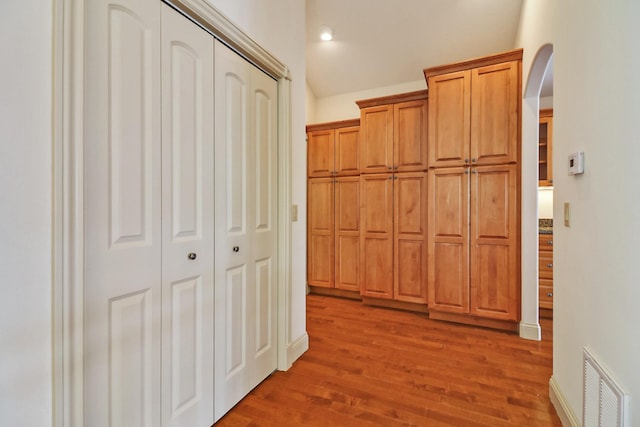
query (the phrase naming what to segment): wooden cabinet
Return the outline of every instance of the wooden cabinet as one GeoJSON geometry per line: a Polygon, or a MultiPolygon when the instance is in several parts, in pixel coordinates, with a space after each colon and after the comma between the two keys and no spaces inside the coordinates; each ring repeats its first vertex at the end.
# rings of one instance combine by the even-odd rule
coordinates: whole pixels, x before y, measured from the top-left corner
{"type": "Polygon", "coordinates": [[[521,50],[424,70],[429,89],[429,152],[428,289],[428,304],[431,317],[515,329],[520,316],[520,268],[519,175],[521,50]]]}
{"type": "Polygon", "coordinates": [[[317,287],[338,289],[356,292],[360,291],[359,251],[360,239],[360,206],[359,202],[360,186],[359,176],[348,176],[333,178],[312,178],[308,180],[308,285],[317,287]]]}
{"type": "Polygon", "coordinates": [[[427,108],[426,91],[419,91],[401,95],[357,101],[361,109],[361,131],[360,160],[362,173],[378,173],[420,171],[427,169],[427,108]]]}
{"type": "Polygon", "coordinates": [[[426,236],[427,212],[427,187],[426,172],[404,172],[406,173],[366,174],[361,175],[362,212],[361,255],[362,283],[361,292],[363,296],[423,304],[427,302],[427,259],[426,236]]]}
{"type": "Polygon", "coordinates": [[[451,167],[469,165],[506,164],[518,161],[520,134],[520,100],[521,50],[468,62],[424,70],[429,90],[429,118],[428,122],[429,138],[429,167],[451,167]]]}
{"type": "Polygon", "coordinates": [[[542,309],[553,309],[553,234],[539,234],[539,307],[542,309]]]}
{"type": "Polygon", "coordinates": [[[308,177],[320,177],[354,175],[359,175],[359,143],[360,139],[359,132],[359,119],[327,123],[307,126],[308,150],[308,177]]]}
{"type": "Polygon", "coordinates": [[[539,186],[553,186],[553,181],[552,143],[553,137],[553,109],[545,109],[540,111],[539,126],[539,186]]]}

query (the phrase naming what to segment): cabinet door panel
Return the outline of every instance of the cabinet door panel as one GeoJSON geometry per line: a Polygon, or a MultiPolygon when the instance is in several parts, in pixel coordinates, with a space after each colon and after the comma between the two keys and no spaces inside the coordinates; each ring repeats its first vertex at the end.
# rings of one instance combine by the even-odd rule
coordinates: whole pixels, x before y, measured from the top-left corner
{"type": "Polygon", "coordinates": [[[462,314],[469,313],[469,239],[468,226],[469,180],[468,169],[464,168],[433,169],[429,174],[429,204],[430,226],[428,247],[429,251],[428,278],[428,299],[429,309],[439,311],[462,314]]]}
{"type": "Polygon", "coordinates": [[[518,268],[519,250],[519,236],[517,188],[517,165],[499,165],[473,168],[471,179],[471,210],[472,214],[471,227],[471,313],[483,317],[504,320],[517,320],[519,312],[520,273],[518,268]]]}
{"type": "Polygon", "coordinates": [[[346,128],[340,128],[335,130],[335,170],[338,175],[355,175],[359,174],[360,164],[360,155],[359,151],[360,137],[359,127],[350,127],[346,128]]]}
{"type": "Polygon", "coordinates": [[[362,275],[361,294],[365,296],[391,299],[393,295],[393,203],[392,185],[393,181],[391,174],[360,175],[361,183],[361,269],[362,275]]]}
{"type": "Polygon", "coordinates": [[[337,179],[335,185],[335,288],[354,291],[360,291],[360,177],[343,177],[337,179]]]}
{"type": "Polygon", "coordinates": [[[316,178],[308,180],[308,237],[309,241],[308,252],[308,285],[315,286],[334,288],[334,279],[333,275],[334,267],[334,187],[333,178],[316,178]]]}
{"type": "Polygon", "coordinates": [[[394,105],[394,166],[397,172],[419,171],[426,170],[427,166],[427,104],[426,100],[419,100],[400,103],[394,105]]]}
{"type": "Polygon", "coordinates": [[[360,146],[360,162],[363,173],[384,173],[389,171],[393,165],[393,105],[384,105],[386,106],[372,107],[361,109],[361,124],[360,128],[362,139],[360,146]]]}
{"type": "Polygon", "coordinates": [[[468,162],[469,158],[470,132],[470,71],[462,71],[431,77],[429,79],[428,141],[429,167],[435,167],[462,166],[468,162]]]}
{"type": "Polygon", "coordinates": [[[331,176],[334,170],[334,130],[323,130],[319,131],[309,132],[308,137],[308,177],[324,177],[331,176]]]}
{"type": "Polygon", "coordinates": [[[412,173],[398,173],[394,177],[394,299],[407,302],[422,303],[427,303],[427,249],[426,245],[427,211],[427,187],[426,172],[412,173]]]}
{"type": "Polygon", "coordinates": [[[472,70],[471,125],[471,157],[476,160],[477,164],[488,164],[509,163],[517,161],[519,126],[518,116],[519,112],[519,61],[514,61],[478,68],[472,70]]]}

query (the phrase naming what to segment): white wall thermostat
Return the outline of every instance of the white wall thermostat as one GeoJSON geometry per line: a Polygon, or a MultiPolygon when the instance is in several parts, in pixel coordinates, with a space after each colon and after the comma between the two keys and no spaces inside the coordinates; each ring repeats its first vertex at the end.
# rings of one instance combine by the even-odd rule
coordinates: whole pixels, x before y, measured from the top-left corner
{"type": "Polygon", "coordinates": [[[569,155],[568,159],[569,169],[568,168],[569,175],[576,175],[584,173],[584,152],[580,151],[579,152],[575,152],[569,155]]]}

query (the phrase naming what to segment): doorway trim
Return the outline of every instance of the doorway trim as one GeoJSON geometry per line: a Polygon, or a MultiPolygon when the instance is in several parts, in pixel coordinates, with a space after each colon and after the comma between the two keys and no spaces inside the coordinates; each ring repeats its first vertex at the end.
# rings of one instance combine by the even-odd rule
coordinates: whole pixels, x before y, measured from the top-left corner
{"type": "Polygon", "coordinates": [[[522,279],[522,291],[520,333],[521,338],[533,340],[541,340],[541,329],[539,321],[538,279],[538,131],[540,94],[545,74],[553,53],[553,48],[551,44],[545,44],[538,51],[533,59],[523,96],[522,133],[522,159],[530,159],[523,163],[522,178],[522,245],[521,249],[522,279]]]}
{"type": "MultiPolygon", "coordinates": [[[[53,222],[52,243],[53,381],[53,425],[59,427],[73,427],[84,425],[83,381],[84,363],[84,220],[83,201],[84,68],[84,13],[86,0],[53,0],[53,106],[52,119],[53,127],[52,202],[53,222]]],[[[291,114],[291,77],[288,67],[259,45],[220,12],[203,0],[156,0],[167,3],[257,66],[278,82],[278,232],[277,369],[286,370],[308,347],[308,341],[291,343],[290,321],[291,303],[291,114]]]]}

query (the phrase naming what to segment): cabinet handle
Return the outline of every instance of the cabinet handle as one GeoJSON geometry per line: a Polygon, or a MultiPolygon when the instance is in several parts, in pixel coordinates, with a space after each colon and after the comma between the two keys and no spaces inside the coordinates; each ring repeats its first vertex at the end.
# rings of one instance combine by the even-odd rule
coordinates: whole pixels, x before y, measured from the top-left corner
{"type": "Polygon", "coordinates": [[[469,159],[467,158],[465,158],[464,161],[465,163],[469,163],[469,159]]]}
{"type": "Polygon", "coordinates": [[[547,295],[547,297],[553,297],[553,293],[552,292],[548,292],[547,295]]]}
{"type": "Polygon", "coordinates": [[[554,264],[550,263],[546,265],[548,266],[547,267],[551,268],[554,266],[552,265],[554,264]]]}
{"type": "Polygon", "coordinates": [[[398,166],[393,166],[393,170],[398,170],[398,166]]]}
{"type": "Polygon", "coordinates": [[[549,245],[553,245],[553,240],[550,240],[546,243],[549,245]]]}
{"type": "Polygon", "coordinates": [[[464,173],[467,174],[469,174],[469,170],[467,168],[464,173]]]}
{"type": "Polygon", "coordinates": [[[471,159],[472,163],[476,163],[477,161],[477,159],[475,158],[473,158],[471,159]]]}

